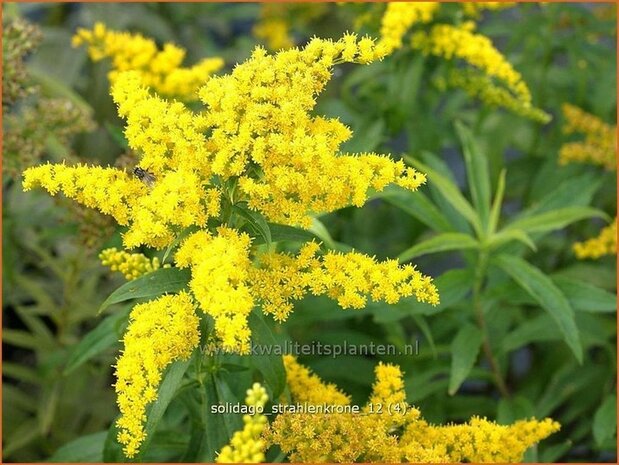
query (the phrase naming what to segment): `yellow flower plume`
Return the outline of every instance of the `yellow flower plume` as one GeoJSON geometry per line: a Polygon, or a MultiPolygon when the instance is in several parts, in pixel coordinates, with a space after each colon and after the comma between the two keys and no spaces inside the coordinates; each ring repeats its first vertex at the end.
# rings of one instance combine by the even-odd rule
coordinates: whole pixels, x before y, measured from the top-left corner
{"type": "MultiPolygon", "coordinates": [[[[265,433],[265,438],[270,445],[278,445],[291,462],[311,463],[340,462],[382,462],[397,463],[405,461],[419,463],[496,462],[521,462],[525,450],[560,429],[559,424],[548,418],[541,421],[533,420],[520,420],[511,425],[500,425],[482,418],[474,417],[466,424],[438,426],[431,425],[421,418],[419,410],[406,403],[402,373],[398,366],[380,363],[375,369],[376,380],[368,403],[361,413],[312,414],[308,413],[282,413],[271,424],[265,433]]],[[[292,356],[284,359],[293,401],[317,404],[328,403],[333,392],[338,393],[336,386],[323,384],[320,379],[298,364],[292,356]]]]}
{"type": "MultiPolygon", "coordinates": [[[[160,263],[157,257],[151,259],[140,253],[129,253],[125,251],[114,248],[109,248],[102,251],[99,255],[102,265],[110,267],[111,271],[120,271],[127,280],[134,280],[148,273],[156,270],[160,268],[160,263]]],[[[164,265],[164,267],[169,267],[169,265],[164,265]]]]}
{"type": "Polygon", "coordinates": [[[430,22],[440,7],[440,2],[391,2],[387,4],[385,12],[381,20],[380,37],[380,43],[384,45],[389,54],[397,49],[401,48],[403,44],[403,38],[408,31],[414,24],[430,22]]]}
{"type": "Polygon", "coordinates": [[[566,134],[578,133],[585,136],[585,141],[570,142],[561,146],[559,153],[559,160],[562,165],[573,162],[583,162],[602,166],[609,170],[616,170],[616,163],[617,127],[604,123],[600,118],[588,113],[577,107],[569,104],[563,104],[562,109],[565,121],[563,129],[566,134]]]}
{"type": "Polygon", "coordinates": [[[243,416],[244,426],[242,430],[235,432],[231,439],[230,444],[223,447],[216,459],[216,463],[260,463],[265,461],[264,451],[266,446],[265,441],[260,437],[267,424],[267,417],[261,413],[268,399],[265,388],[259,383],[254,383],[251,388],[246,391],[247,395],[245,401],[246,405],[253,408],[256,413],[250,415],[248,414],[243,416]]]}
{"type": "Polygon", "coordinates": [[[117,361],[115,374],[117,379],[115,386],[117,401],[121,414],[117,424],[119,431],[117,440],[122,444],[125,455],[130,458],[136,455],[145,438],[144,423],[147,405],[155,400],[164,369],[175,360],[187,359],[199,342],[199,321],[191,298],[185,291],[176,295],[165,295],[155,300],[136,305],[131,312],[128,328],[123,338],[124,349],[117,361]]]}
{"type": "Polygon", "coordinates": [[[178,98],[184,100],[197,100],[196,90],[207,81],[210,75],[222,68],[224,63],[221,58],[207,58],[188,68],[181,66],[186,54],[185,50],[171,43],[165,43],[161,51],[154,41],[139,34],[133,34],[108,30],[103,23],[97,22],[91,30],[80,28],[72,39],[73,46],[87,45],[89,55],[94,62],[107,58],[112,58],[112,69],[108,76],[111,83],[115,82],[122,72],[132,70],[138,72],[143,85],[152,88],[162,95],[178,98]]]}
{"type": "Polygon", "coordinates": [[[215,332],[224,350],[243,353],[248,353],[251,334],[246,320],[254,306],[254,302],[248,281],[251,264],[249,253],[251,240],[248,235],[229,228],[220,227],[216,237],[204,230],[194,233],[185,240],[176,252],[175,259],[178,267],[191,267],[190,289],[203,310],[215,320],[215,332]]]}
{"type": "Polygon", "coordinates": [[[292,301],[300,299],[308,293],[315,295],[325,295],[337,301],[342,308],[362,308],[366,305],[368,297],[375,301],[384,301],[390,304],[396,303],[403,297],[415,296],[418,301],[436,305],[439,301],[438,293],[430,278],[423,275],[411,265],[399,265],[397,260],[377,261],[373,258],[357,252],[340,253],[331,251],[321,256],[317,254],[319,247],[317,243],[306,243],[296,256],[283,253],[267,253],[259,256],[260,267],[251,271],[255,294],[262,302],[264,312],[274,315],[277,320],[285,320],[292,309],[292,301]]]}
{"type": "Polygon", "coordinates": [[[602,229],[599,235],[582,242],[578,242],[573,245],[573,249],[575,254],[578,259],[588,259],[586,258],[596,259],[606,255],[616,254],[617,250],[617,217],[609,226],[602,229]]]}

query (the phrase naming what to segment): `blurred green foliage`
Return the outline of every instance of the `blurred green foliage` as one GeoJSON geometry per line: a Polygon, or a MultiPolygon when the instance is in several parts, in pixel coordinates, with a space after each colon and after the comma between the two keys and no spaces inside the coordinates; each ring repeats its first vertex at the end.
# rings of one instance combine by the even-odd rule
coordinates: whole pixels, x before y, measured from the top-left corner
{"type": "MultiPolygon", "coordinates": [[[[339,117],[356,133],[345,150],[385,152],[404,159],[429,175],[427,185],[417,194],[394,189],[377,196],[362,209],[349,208],[321,217],[315,232],[329,247],[353,248],[378,257],[415,261],[421,271],[434,276],[442,301],[436,309],[407,299],[393,306],[371,304],[361,311],[343,311],[327,299],[306,298],[283,326],[254,316],[253,333],[264,341],[285,340],[331,344],[390,344],[400,348],[418,340],[419,353],[414,356],[311,356],[300,359],[326,380],[335,382],[362,404],[371,388],[373,367],[379,360],[400,364],[406,375],[408,401],[418,406],[429,421],[444,423],[478,415],[504,422],[530,416],[550,416],[562,423],[562,430],[526,455],[528,461],[616,461],[616,272],[614,256],[594,261],[576,261],[570,244],[595,234],[608,217],[616,216],[616,175],[590,165],[558,166],[557,153],[565,138],[561,130],[560,106],[567,101],[613,124],[616,110],[616,28],[613,4],[526,4],[482,17],[478,31],[491,37],[531,87],[534,103],[555,117],[547,126],[477,103],[459,91],[438,89],[434,78],[444,72],[444,63],[403,49],[379,63],[339,70],[317,107],[318,113],[339,117]]],[[[3,432],[4,459],[12,461],[122,461],[111,424],[115,416],[111,369],[129,308],[122,295],[108,315],[96,316],[100,305],[122,281],[108,276],[97,262],[95,248],[82,245],[74,211],[38,192],[22,194],[18,177],[5,176],[3,183],[3,432]]],[[[228,70],[247,57],[257,42],[250,32],[261,12],[259,4],[37,4],[5,5],[4,21],[23,16],[40,26],[43,40],[27,61],[27,72],[38,91],[3,110],[12,117],[42,98],[62,98],[94,117],[97,128],[59,141],[45,137],[38,158],[60,160],[70,151],[84,160],[111,165],[125,152],[119,119],[108,91],[106,62],[90,63],[84,50],[69,47],[75,29],[101,20],[112,29],[138,31],[161,42],[172,41],[187,48],[189,62],[205,56],[223,56],[228,70]]],[[[255,368],[272,393],[281,392],[283,375],[272,359],[218,356],[211,360],[207,383],[193,380],[197,361],[176,370],[187,370],[189,381],[170,389],[167,409],[142,460],[213,460],[215,451],[194,448],[205,437],[225,443],[240,419],[209,417],[204,401],[241,399],[255,368]]],[[[294,38],[301,42],[311,36],[338,37],[364,12],[379,21],[382,5],[330,5],[320,17],[293,27],[294,38]]],[[[270,230],[278,238],[291,231],[270,230]]],[[[376,23],[363,26],[376,32],[376,23]]]]}

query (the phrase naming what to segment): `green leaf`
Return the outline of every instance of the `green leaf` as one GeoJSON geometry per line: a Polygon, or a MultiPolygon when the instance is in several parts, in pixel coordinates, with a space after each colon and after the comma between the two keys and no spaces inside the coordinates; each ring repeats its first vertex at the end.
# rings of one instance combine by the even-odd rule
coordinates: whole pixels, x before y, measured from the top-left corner
{"type": "Polygon", "coordinates": [[[615,394],[610,394],[605,399],[595,413],[593,421],[593,434],[595,441],[598,446],[601,446],[610,440],[614,438],[617,428],[617,418],[616,414],[617,410],[617,399],[615,394]]]}
{"type": "Polygon", "coordinates": [[[85,435],[71,441],[57,449],[55,453],[47,460],[50,462],[68,462],[95,463],[103,461],[103,449],[107,434],[106,430],[101,432],[85,435]]]}
{"type": "Polygon", "coordinates": [[[269,326],[265,321],[259,310],[255,309],[249,316],[248,320],[252,333],[252,346],[256,348],[256,352],[252,353],[251,359],[252,365],[263,375],[266,386],[270,391],[268,396],[272,399],[277,399],[284,390],[286,382],[286,375],[281,354],[279,355],[274,355],[267,353],[259,353],[261,349],[272,351],[278,344],[278,342],[269,326]]]}
{"type": "Polygon", "coordinates": [[[491,209],[489,218],[488,229],[487,227],[488,234],[493,234],[497,229],[500,217],[502,204],[504,195],[506,178],[506,171],[507,170],[503,169],[500,174],[498,179],[497,188],[491,209]]]}
{"type": "Polygon", "coordinates": [[[452,232],[450,233],[443,233],[424,241],[420,242],[403,252],[398,256],[398,260],[404,262],[421,255],[432,253],[455,250],[475,249],[479,246],[478,242],[470,236],[463,233],[452,232]]]}
{"type": "Polygon", "coordinates": [[[428,198],[423,192],[411,192],[400,189],[396,191],[391,189],[383,192],[379,197],[390,203],[405,212],[409,214],[430,228],[437,232],[448,232],[454,230],[447,219],[433,203],[428,198]]]}
{"type": "Polygon", "coordinates": [[[553,276],[552,280],[568,299],[575,310],[599,313],[616,313],[617,309],[617,295],[598,287],[572,278],[561,276],[553,276]]]}
{"type": "Polygon", "coordinates": [[[454,395],[465,380],[476,362],[483,340],[483,336],[480,330],[475,326],[471,324],[465,324],[459,331],[452,342],[451,347],[452,360],[450,374],[448,392],[450,395],[454,395]]]}
{"type": "Polygon", "coordinates": [[[248,226],[252,229],[254,233],[261,237],[264,242],[268,245],[272,242],[269,225],[263,215],[258,212],[249,209],[245,203],[238,203],[233,206],[233,211],[245,220],[248,226]]]}
{"type": "Polygon", "coordinates": [[[604,212],[590,207],[566,207],[560,209],[528,216],[523,218],[517,219],[504,228],[503,231],[519,229],[529,233],[534,232],[546,232],[561,229],[570,224],[580,220],[593,217],[609,218],[604,212]]]}
{"type": "Polygon", "coordinates": [[[494,262],[510,276],[550,314],[559,326],[564,339],[574,354],[577,360],[582,364],[583,353],[578,331],[574,318],[574,312],[567,299],[550,278],[537,268],[518,257],[503,254],[495,257],[494,262]]]}
{"type": "Polygon", "coordinates": [[[148,410],[145,428],[146,437],[141,445],[137,458],[144,455],[152,441],[158,425],[164,414],[168,406],[176,394],[183,377],[190,363],[190,359],[175,361],[168,369],[160,386],[158,391],[157,400],[151,404],[148,410]]]}
{"type": "Polygon", "coordinates": [[[221,397],[221,386],[217,386],[218,381],[214,374],[207,377],[205,384],[199,389],[203,389],[200,409],[202,413],[202,435],[200,441],[200,449],[197,455],[195,462],[202,463],[214,463],[217,454],[223,446],[227,444],[235,431],[225,419],[231,415],[216,413],[211,410],[212,406],[222,405],[228,402],[235,402],[235,399],[221,397]]]}
{"type": "Polygon", "coordinates": [[[469,128],[459,121],[455,121],[455,127],[462,146],[466,168],[469,188],[475,208],[479,215],[483,227],[487,230],[490,206],[490,182],[488,165],[488,161],[486,157],[481,151],[469,128]]]}
{"type": "MultiPolygon", "coordinates": [[[[291,226],[273,223],[267,223],[271,234],[271,240],[274,242],[285,241],[301,243],[314,241],[318,242],[322,242],[321,238],[317,235],[307,230],[291,226]]],[[[256,244],[264,243],[264,238],[260,236],[253,242],[256,244]]]]}
{"type": "Polygon", "coordinates": [[[544,313],[536,317],[530,318],[523,322],[515,329],[504,337],[502,341],[502,349],[506,354],[532,342],[561,340],[561,335],[553,331],[549,331],[549,328],[554,328],[553,320],[548,314],[544,313]]]}
{"type": "Polygon", "coordinates": [[[99,314],[111,305],[135,299],[159,296],[165,293],[176,293],[186,288],[190,278],[190,271],[186,269],[173,268],[161,268],[134,280],[128,282],[117,289],[102,303],[99,309],[99,314]]]}
{"type": "Polygon", "coordinates": [[[124,310],[113,314],[104,319],[97,327],[84,336],[76,346],[72,350],[68,358],[66,366],[63,372],[65,376],[71,373],[86,362],[104,351],[118,342],[120,338],[119,327],[126,318],[127,320],[130,309],[128,308],[124,310]]]}
{"type": "Polygon", "coordinates": [[[482,236],[482,229],[479,217],[469,202],[463,196],[456,185],[452,183],[449,179],[423,163],[409,156],[405,156],[405,161],[420,171],[426,174],[430,182],[438,189],[449,204],[463,216],[473,227],[478,235],[478,237],[482,236]]]}
{"type": "Polygon", "coordinates": [[[522,243],[530,248],[531,250],[536,251],[537,249],[536,245],[526,232],[520,229],[514,229],[510,230],[503,230],[497,233],[491,235],[487,245],[492,249],[497,248],[508,243],[513,241],[517,241],[522,243]]]}

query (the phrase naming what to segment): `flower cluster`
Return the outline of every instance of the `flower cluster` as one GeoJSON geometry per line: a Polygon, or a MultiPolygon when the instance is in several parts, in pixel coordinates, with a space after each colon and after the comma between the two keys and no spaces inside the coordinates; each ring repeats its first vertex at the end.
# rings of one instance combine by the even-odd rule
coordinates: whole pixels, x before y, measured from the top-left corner
{"type": "MultiPolygon", "coordinates": [[[[281,413],[270,426],[265,435],[268,442],[279,446],[292,462],[389,462],[393,463],[405,461],[418,463],[497,462],[519,462],[527,449],[559,429],[559,424],[547,418],[541,421],[533,420],[520,420],[511,425],[500,425],[482,418],[474,417],[465,424],[440,426],[432,425],[420,417],[419,411],[406,403],[401,369],[396,366],[381,364],[375,368],[376,381],[368,404],[361,413],[314,414],[306,413],[281,413]],[[389,410],[398,414],[384,414],[389,406],[389,410]],[[378,412],[378,404],[385,410],[378,412]]],[[[293,401],[320,404],[327,402],[322,397],[323,393],[337,392],[335,387],[325,385],[321,390],[318,376],[305,374],[294,358],[289,357],[286,361],[286,369],[293,401]],[[309,375],[312,380],[312,389],[308,389],[305,380],[309,375]]]]}
{"type": "Polygon", "coordinates": [[[478,18],[483,10],[490,10],[495,11],[510,8],[515,6],[518,2],[511,2],[502,1],[498,2],[462,2],[461,4],[463,11],[466,15],[471,17],[478,18]]]}
{"type": "Polygon", "coordinates": [[[160,263],[157,257],[151,259],[140,253],[129,253],[125,251],[114,248],[103,249],[99,255],[102,265],[109,267],[111,271],[120,271],[127,280],[133,280],[145,274],[156,270],[160,268],[160,263]]]}
{"type": "Polygon", "coordinates": [[[381,21],[380,36],[381,38],[379,43],[383,44],[389,54],[403,46],[403,38],[407,32],[414,24],[431,22],[436,12],[440,7],[440,2],[389,2],[381,21]]]}
{"type": "Polygon", "coordinates": [[[207,58],[188,68],[181,66],[186,54],[185,50],[171,43],[166,43],[160,51],[154,41],[139,34],[133,34],[108,30],[103,23],[96,23],[92,30],[84,29],[79,29],[73,38],[73,46],[87,45],[89,55],[94,62],[110,57],[112,61],[112,69],[108,75],[112,84],[123,71],[134,70],[138,72],[144,85],[151,87],[161,94],[186,100],[196,100],[196,90],[207,81],[209,76],[223,67],[223,60],[219,58],[207,58]]]}
{"type": "Polygon", "coordinates": [[[542,110],[522,101],[516,97],[507,89],[493,82],[491,77],[472,70],[453,69],[448,72],[446,77],[437,78],[435,82],[439,88],[457,88],[461,89],[473,98],[477,98],[488,106],[504,108],[513,113],[541,123],[547,123],[551,120],[551,116],[542,110]]]}
{"type": "MultiPolygon", "coordinates": [[[[271,221],[308,227],[315,212],[330,212],[348,205],[363,206],[371,190],[380,190],[393,183],[414,191],[426,180],[424,175],[398,161],[376,154],[341,154],[339,148],[352,132],[339,121],[312,115],[317,97],[330,79],[333,66],[343,62],[368,63],[385,55],[372,39],[348,34],[338,41],[312,39],[305,48],[283,51],[271,56],[260,47],[229,75],[211,78],[198,93],[206,108],[196,112],[180,102],[161,99],[144,78],[144,71],[133,65],[113,76],[112,95],[126,121],[125,135],[131,149],[139,156],[134,174],[119,168],[81,165],[47,164],[25,170],[23,182],[24,191],[40,186],[53,195],[59,193],[112,217],[125,228],[122,243],[127,250],[143,245],[159,249],[178,247],[173,255],[177,266],[191,269],[190,291],[135,306],[117,371],[121,434],[119,438],[128,456],[134,455],[143,439],[144,406],[154,399],[162,370],[173,360],[187,356],[197,345],[197,319],[194,302],[215,321],[212,337],[225,351],[247,353],[250,345],[249,313],[258,305],[281,321],[288,315],[294,300],[307,293],[330,296],[345,308],[362,308],[369,298],[393,303],[408,295],[435,305],[439,298],[431,281],[409,265],[401,266],[395,261],[380,262],[358,253],[318,255],[318,244],[307,244],[296,257],[253,247],[250,236],[240,231],[243,217],[234,213],[243,206],[271,221]],[[286,269],[288,261],[298,269],[286,269]]],[[[132,277],[150,268],[144,260],[109,251],[104,258],[119,268],[132,277]]],[[[90,33],[77,34],[90,43],[115,43],[101,26],[90,33]]],[[[130,60],[116,43],[118,60],[130,60]]],[[[138,46],[150,48],[138,39],[138,46]]]]}
{"type": "Polygon", "coordinates": [[[616,217],[612,224],[602,229],[600,233],[597,237],[591,238],[583,242],[578,242],[573,245],[573,250],[578,259],[585,259],[590,258],[594,259],[599,258],[605,255],[611,255],[617,253],[617,221],[616,217]]]}
{"type": "Polygon", "coordinates": [[[165,295],[155,300],[136,305],[131,312],[128,329],[123,338],[124,349],[116,364],[116,383],[117,401],[121,414],[117,424],[119,429],[118,440],[124,447],[124,452],[127,457],[133,457],[138,451],[140,445],[145,438],[144,423],[147,405],[157,398],[157,391],[164,369],[175,360],[188,358],[199,341],[199,320],[195,312],[195,307],[190,296],[184,292],[174,295],[165,295]]]}
{"type": "Polygon", "coordinates": [[[467,22],[458,26],[443,24],[434,25],[428,32],[420,31],[413,34],[411,42],[412,48],[419,50],[426,54],[430,54],[448,59],[460,59],[487,75],[500,81],[521,101],[523,105],[530,105],[531,101],[530,91],[521,76],[498,50],[494,46],[488,37],[474,32],[475,26],[474,22],[467,22]]]}
{"type": "Polygon", "coordinates": [[[292,301],[301,299],[308,292],[314,295],[325,295],[337,301],[342,308],[362,308],[366,305],[368,295],[374,301],[384,301],[390,304],[396,303],[403,297],[414,295],[418,301],[425,302],[435,305],[439,303],[438,292],[429,278],[422,275],[411,265],[399,265],[396,259],[378,262],[373,258],[356,252],[343,253],[329,252],[321,256],[317,255],[319,247],[317,243],[305,243],[297,256],[281,253],[260,254],[260,267],[252,271],[252,281],[262,284],[255,288],[256,294],[263,303],[263,310],[267,313],[273,314],[276,320],[285,320],[292,308],[292,301]]]}
{"type": "Polygon", "coordinates": [[[215,331],[224,350],[244,353],[248,351],[251,333],[248,327],[247,319],[254,306],[254,302],[248,281],[251,262],[249,257],[250,237],[233,229],[220,227],[216,236],[204,230],[198,231],[187,238],[176,252],[175,259],[178,267],[191,267],[190,289],[203,310],[215,320],[215,331]]]}
{"type": "Polygon", "coordinates": [[[265,459],[264,453],[266,442],[260,438],[267,423],[267,417],[260,413],[268,400],[268,398],[265,388],[258,383],[254,383],[251,389],[247,389],[245,403],[246,405],[254,408],[256,413],[252,415],[247,414],[243,416],[244,425],[243,429],[234,433],[229,445],[224,446],[217,457],[216,463],[262,463],[265,459]]]}
{"type": "Polygon", "coordinates": [[[295,357],[291,355],[284,355],[283,360],[286,371],[287,383],[292,396],[299,402],[308,402],[313,404],[338,405],[348,405],[350,402],[350,397],[339,390],[336,385],[324,383],[318,376],[312,373],[309,369],[298,363],[295,357]]]}
{"type": "Polygon", "coordinates": [[[597,117],[588,113],[577,107],[569,104],[564,104],[562,109],[565,120],[563,129],[566,134],[578,133],[585,136],[585,141],[571,142],[563,144],[559,152],[559,160],[562,165],[572,162],[584,162],[602,166],[609,170],[616,170],[616,146],[617,142],[616,127],[607,124],[597,117]]]}
{"type": "MultiPolygon", "coordinates": [[[[522,77],[494,46],[489,38],[483,35],[474,33],[475,24],[472,20],[458,25],[436,23],[430,26],[413,30],[410,42],[412,49],[417,50],[449,60],[458,59],[470,65],[471,69],[452,69],[446,77],[439,78],[439,87],[450,87],[461,88],[468,94],[489,105],[502,107],[516,114],[544,123],[550,121],[550,115],[532,106],[530,92],[522,77]]],[[[434,21],[441,6],[440,2],[393,2],[388,4],[381,20],[380,37],[379,43],[390,53],[403,47],[405,35],[417,24],[426,24],[434,21]]],[[[461,4],[465,15],[477,18],[481,10],[496,10],[513,6],[514,2],[468,2],[461,4]]]]}

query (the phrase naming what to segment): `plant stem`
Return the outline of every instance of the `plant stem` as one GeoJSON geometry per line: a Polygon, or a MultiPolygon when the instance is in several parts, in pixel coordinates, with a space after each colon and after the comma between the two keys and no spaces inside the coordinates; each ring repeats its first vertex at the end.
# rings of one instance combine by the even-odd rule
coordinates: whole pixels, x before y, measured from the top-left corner
{"type": "Polygon", "coordinates": [[[509,397],[510,393],[501,374],[498,363],[490,345],[489,337],[482,304],[481,297],[487,267],[488,257],[488,252],[482,249],[480,252],[475,272],[473,288],[473,306],[476,314],[477,322],[483,336],[483,347],[484,353],[489,362],[491,370],[494,376],[496,384],[500,392],[503,397],[509,397]]]}

